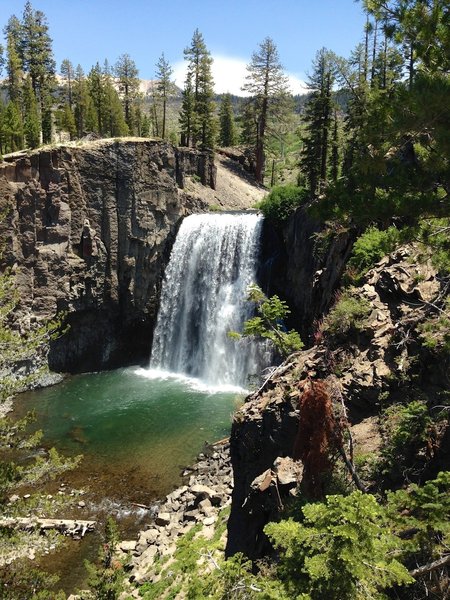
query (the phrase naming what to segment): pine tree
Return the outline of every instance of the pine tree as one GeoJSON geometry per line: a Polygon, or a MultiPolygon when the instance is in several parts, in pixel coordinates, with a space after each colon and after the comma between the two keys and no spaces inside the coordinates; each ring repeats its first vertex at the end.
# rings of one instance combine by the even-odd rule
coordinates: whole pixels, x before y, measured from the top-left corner
{"type": "Polygon", "coordinates": [[[73,97],[73,85],[75,74],[73,66],[70,60],[64,59],[61,64],[61,74],[65,81],[66,98],[64,98],[72,111],[73,97]]]}
{"type": "Polygon", "coordinates": [[[141,128],[141,136],[144,137],[149,137],[150,135],[150,120],[148,115],[147,114],[143,114],[141,128]]]}
{"type": "Polygon", "coordinates": [[[191,45],[184,50],[184,55],[188,63],[188,67],[183,98],[182,112],[180,116],[181,131],[187,144],[191,143],[194,147],[198,146],[202,149],[208,149],[213,148],[215,139],[216,127],[214,116],[214,104],[213,100],[214,94],[214,84],[211,71],[212,59],[201,34],[197,28],[192,37],[191,45]]]}
{"type": "Polygon", "coordinates": [[[23,77],[22,63],[18,51],[18,41],[10,31],[7,35],[7,57],[6,61],[7,83],[8,96],[11,101],[18,103],[21,101],[21,92],[23,77]]]}
{"type": "Polygon", "coordinates": [[[156,76],[157,82],[156,87],[162,106],[162,121],[161,136],[164,140],[166,136],[167,106],[168,99],[174,94],[175,89],[175,85],[172,80],[173,70],[170,64],[165,58],[164,53],[162,53],[156,66],[156,76]]]}
{"type": "MultiPolygon", "coordinates": [[[[105,60],[102,75],[102,81],[104,101],[102,108],[102,128],[99,132],[103,135],[113,137],[118,137],[126,135],[130,132],[125,120],[123,107],[118,93],[115,87],[113,78],[112,71],[107,60],[105,60]]],[[[134,106],[130,106],[129,118],[131,123],[135,124],[134,106]]]]}
{"type": "Polygon", "coordinates": [[[135,124],[133,121],[133,108],[137,100],[139,93],[139,81],[138,77],[139,73],[135,63],[128,54],[123,54],[118,59],[114,69],[114,73],[116,78],[123,104],[125,120],[131,135],[135,132],[135,124]]]}
{"type": "Polygon", "coordinates": [[[185,84],[182,94],[182,102],[179,120],[181,132],[181,145],[187,146],[191,145],[194,126],[194,122],[196,115],[194,108],[195,102],[194,97],[192,80],[193,78],[192,73],[188,72],[186,77],[185,84]]]}
{"type": "Polygon", "coordinates": [[[24,138],[23,133],[23,124],[20,110],[16,102],[9,101],[5,109],[3,117],[3,128],[5,143],[5,152],[14,152],[23,148],[23,142],[24,138]]]}
{"type": "Polygon", "coordinates": [[[419,71],[448,73],[450,69],[450,39],[448,33],[448,0],[364,0],[364,4],[368,12],[383,24],[384,31],[393,39],[400,43],[403,52],[405,65],[408,75],[410,90],[414,80],[415,73],[419,71]]]}
{"type": "Polygon", "coordinates": [[[34,9],[29,1],[25,5],[21,29],[21,52],[24,71],[30,75],[32,87],[39,104],[41,119],[42,138],[44,143],[51,142],[52,126],[52,119],[53,93],[56,83],[55,77],[56,65],[53,57],[52,46],[52,41],[48,33],[48,27],[47,20],[43,12],[34,9]]]}
{"type": "Polygon", "coordinates": [[[264,179],[265,165],[265,142],[267,125],[269,117],[283,101],[288,91],[287,77],[283,74],[283,68],[280,62],[277,48],[271,37],[266,37],[260,45],[258,50],[253,53],[251,61],[247,68],[246,82],[242,89],[250,94],[257,118],[257,132],[255,148],[256,162],[255,174],[258,181],[262,183],[264,179]]]}
{"type": "Polygon", "coordinates": [[[239,116],[240,132],[240,141],[245,145],[255,148],[258,137],[258,116],[255,104],[252,98],[249,98],[242,103],[239,116]]]}
{"type": "Polygon", "coordinates": [[[219,116],[220,124],[219,143],[225,147],[236,145],[236,128],[230,94],[226,94],[222,99],[219,116]]]}
{"type": "Polygon", "coordinates": [[[38,96],[42,87],[54,78],[56,67],[53,57],[52,46],[52,41],[48,33],[48,27],[47,20],[43,12],[34,10],[29,0],[25,5],[22,24],[22,40],[21,38],[23,60],[25,71],[30,74],[33,89],[38,96]]]}
{"type": "Polygon", "coordinates": [[[303,146],[300,163],[311,194],[316,195],[322,192],[328,181],[328,165],[330,145],[329,139],[333,111],[332,88],[334,78],[330,55],[327,50],[323,48],[317,54],[313,66],[314,70],[309,79],[308,86],[312,93],[306,107],[304,118],[306,125],[306,134],[303,140],[303,146]]]}
{"type": "Polygon", "coordinates": [[[73,91],[74,103],[74,113],[78,137],[82,137],[85,126],[85,121],[87,109],[87,105],[90,99],[84,72],[80,64],[78,64],[75,70],[73,91]]]}
{"type": "Polygon", "coordinates": [[[95,123],[93,130],[101,134],[104,130],[104,122],[105,111],[104,109],[106,101],[105,96],[105,91],[103,83],[103,74],[99,63],[97,62],[95,66],[92,67],[88,75],[87,80],[89,92],[95,116],[95,123]]]}
{"type": "Polygon", "coordinates": [[[40,132],[41,126],[37,102],[31,83],[31,78],[27,76],[24,87],[23,95],[24,115],[24,132],[26,145],[31,148],[35,148],[39,146],[40,140],[40,132]]]}
{"type": "Polygon", "coordinates": [[[69,104],[65,104],[61,110],[61,128],[69,133],[70,141],[76,138],[77,131],[75,119],[74,114],[69,104]]]}

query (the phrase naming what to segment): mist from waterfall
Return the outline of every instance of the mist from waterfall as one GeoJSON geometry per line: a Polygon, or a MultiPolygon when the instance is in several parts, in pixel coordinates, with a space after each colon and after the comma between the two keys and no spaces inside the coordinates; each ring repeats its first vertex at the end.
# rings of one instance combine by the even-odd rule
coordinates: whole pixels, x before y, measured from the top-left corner
{"type": "Polygon", "coordinates": [[[222,213],[192,215],[184,219],[177,235],[165,274],[153,343],[150,365],[151,370],[163,371],[199,379],[208,386],[247,386],[249,375],[257,375],[267,355],[266,346],[249,339],[234,340],[227,335],[231,331],[241,331],[244,321],[252,316],[253,306],[246,300],[248,286],[256,281],[256,271],[263,218],[259,214],[222,213]]]}

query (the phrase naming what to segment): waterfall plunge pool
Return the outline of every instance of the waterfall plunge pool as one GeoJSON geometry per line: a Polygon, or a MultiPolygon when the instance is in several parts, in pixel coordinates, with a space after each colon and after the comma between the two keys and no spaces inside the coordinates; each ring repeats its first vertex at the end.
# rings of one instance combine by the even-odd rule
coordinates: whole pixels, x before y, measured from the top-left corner
{"type": "Polygon", "coordinates": [[[180,474],[184,466],[191,464],[204,446],[205,441],[213,442],[229,435],[232,413],[243,396],[239,388],[210,388],[195,380],[137,368],[127,368],[118,370],[72,376],[55,386],[22,394],[16,400],[14,416],[19,418],[32,409],[37,414],[33,427],[44,431],[43,446],[49,448],[53,446],[67,456],[82,454],[85,458],[76,470],[63,474],[60,479],[73,488],[87,490],[86,503],[83,519],[106,503],[105,510],[110,510],[114,507],[126,514],[132,509],[132,502],[148,505],[157,498],[161,498],[181,482],[180,474]]]}
{"type": "Polygon", "coordinates": [[[230,388],[209,388],[198,380],[155,372],[136,367],[72,376],[55,386],[18,395],[15,402],[13,418],[21,418],[31,409],[37,414],[33,429],[42,429],[44,433],[42,444],[45,448],[55,447],[66,456],[84,455],[83,461],[75,470],[66,472],[45,487],[48,493],[57,494],[62,481],[66,490],[85,490],[85,495],[77,497],[75,505],[64,510],[61,518],[95,519],[100,521],[97,531],[76,542],[71,540],[55,553],[39,557],[32,565],[61,577],[56,589],[62,589],[68,594],[87,585],[87,573],[82,560],[96,561],[104,521],[108,515],[116,519],[123,539],[133,539],[148,521],[149,511],[137,507],[135,503],[151,506],[181,483],[181,471],[193,462],[204,447],[205,441],[214,442],[229,435],[232,413],[243,399],[242,390],[230,388]],[[82,499],[86,505],[83,509],[76,505],[82,499]]]}

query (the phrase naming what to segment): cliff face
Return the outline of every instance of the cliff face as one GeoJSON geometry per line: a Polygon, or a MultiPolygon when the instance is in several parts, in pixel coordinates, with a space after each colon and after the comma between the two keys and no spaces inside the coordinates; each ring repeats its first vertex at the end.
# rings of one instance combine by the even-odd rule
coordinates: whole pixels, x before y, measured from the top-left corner
{"type": "Polygon", "coordinates": [[[194,174],[211,187],[215,187],[215,169],[210,156],[187,149],[178,149],[164,142],[130,140],[117,142],[111,140],[91,143],[86,146],[70,146],[41,151],[16,158],[0,165],[0,195],[2,207],[7,207],[7,215],[1,224],[6,242],[3,260],[14,269],[20,296],[19,326],[26,328],[28,320],[50,318],[60,311],[66,312],[69,331],[50,346],[49,363],[52,370],[77,372],[134,363],[148,358],[162,275],[180,219],[189,213],[204,210],[207,205],[183,192],[185,177],[194,174]]]}
{"type": "MultiPolygon", "coordinates": [[[[292,459],[299,421],[298,403],[301,393],[300,384],[307,379],[324,380],[339,393],[349,410],[350,423],[357,424],[364,417],[377,419],[382,405],[425,397],[432,403],[441,404],[448,388],[450,357],[427,344],[424,335],[424,325],[437,319],[443,313],[437,308],[449,294],[448,282],[440,277],[430,260],[418,259],[418,251],[412,247],[406,247],[381,261],[367,276],[365,282],[354,294],[371,306],[370,312],[358,331],[349,331],[336,338],[324,332],[316,345],[291,357],[288,364],[276,373],[261,391],[250,396],[234,418],[230,442],[234,479],[232,509],[228,525],[228,554],[243,552],[252,559],[260,558],[270,547],[263,531],[264,524],[279,517],[281,505],[293,489],[284,487],[277,474],[277,461],[292,459]]],[[[449,461],[448,441],[450,426],[439,433],[430,467],[433,477],[442,468],[448,469],[449,461]]],[[[436,343],[440,339],[435,332],[436,343]]]]}
{"type": "Polygon", "coordinates": [[[292,310],[292,314],[290,326],[298,330],[305,341],[310,338],[315,319],[320,318],[329,307],[333,299],[333,295],[338,285],[350,253],[355,234],[346,230],[324,233],[324,226],[318,220],[311,216],[305,208],[300,208],[288,219],[280,231],[276,231],[266,224],[264,233],[262,262],[260,274],[260,278],[268,295],[278,294],[287,301],[292,310]]]}

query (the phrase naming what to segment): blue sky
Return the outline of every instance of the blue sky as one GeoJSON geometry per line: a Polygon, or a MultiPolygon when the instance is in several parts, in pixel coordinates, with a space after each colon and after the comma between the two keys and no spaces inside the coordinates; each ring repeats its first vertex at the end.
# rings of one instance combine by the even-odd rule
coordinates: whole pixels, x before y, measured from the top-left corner
{"type": "MultiPolygon", "coordinates": [[[[59,68],[62,59],[69,58],[75,65],[80,63],[87,72],[98,59],[102,64],[105,57],[113,64],[119,55],[126,52],[136,61],[142,79],[154,78],[154,66],[162,51],[175,68],[177,83],[181,84],[183,77],[183,48],[189,44],[193,31],[198,27],[205,39],[208,48],[215,59],[214,75],[218,92],[228,91],[238,93],[245,71],[245,65],[260,42],[267,36],[272,37],[278,47],[281,61],[291,78],[293,91],[298,91],[309,70],[316,51],[324,46],[346,57],[362,37],[364,17],[360,2],[352,0],[227,0],[130,0],[33,0],[33,7],[43,11],[48,18],[56,62],[59,68]]],[[[0,0],[0,25],[2,29],[11,14],[21,16],[25,0],[0,0]]]]}

